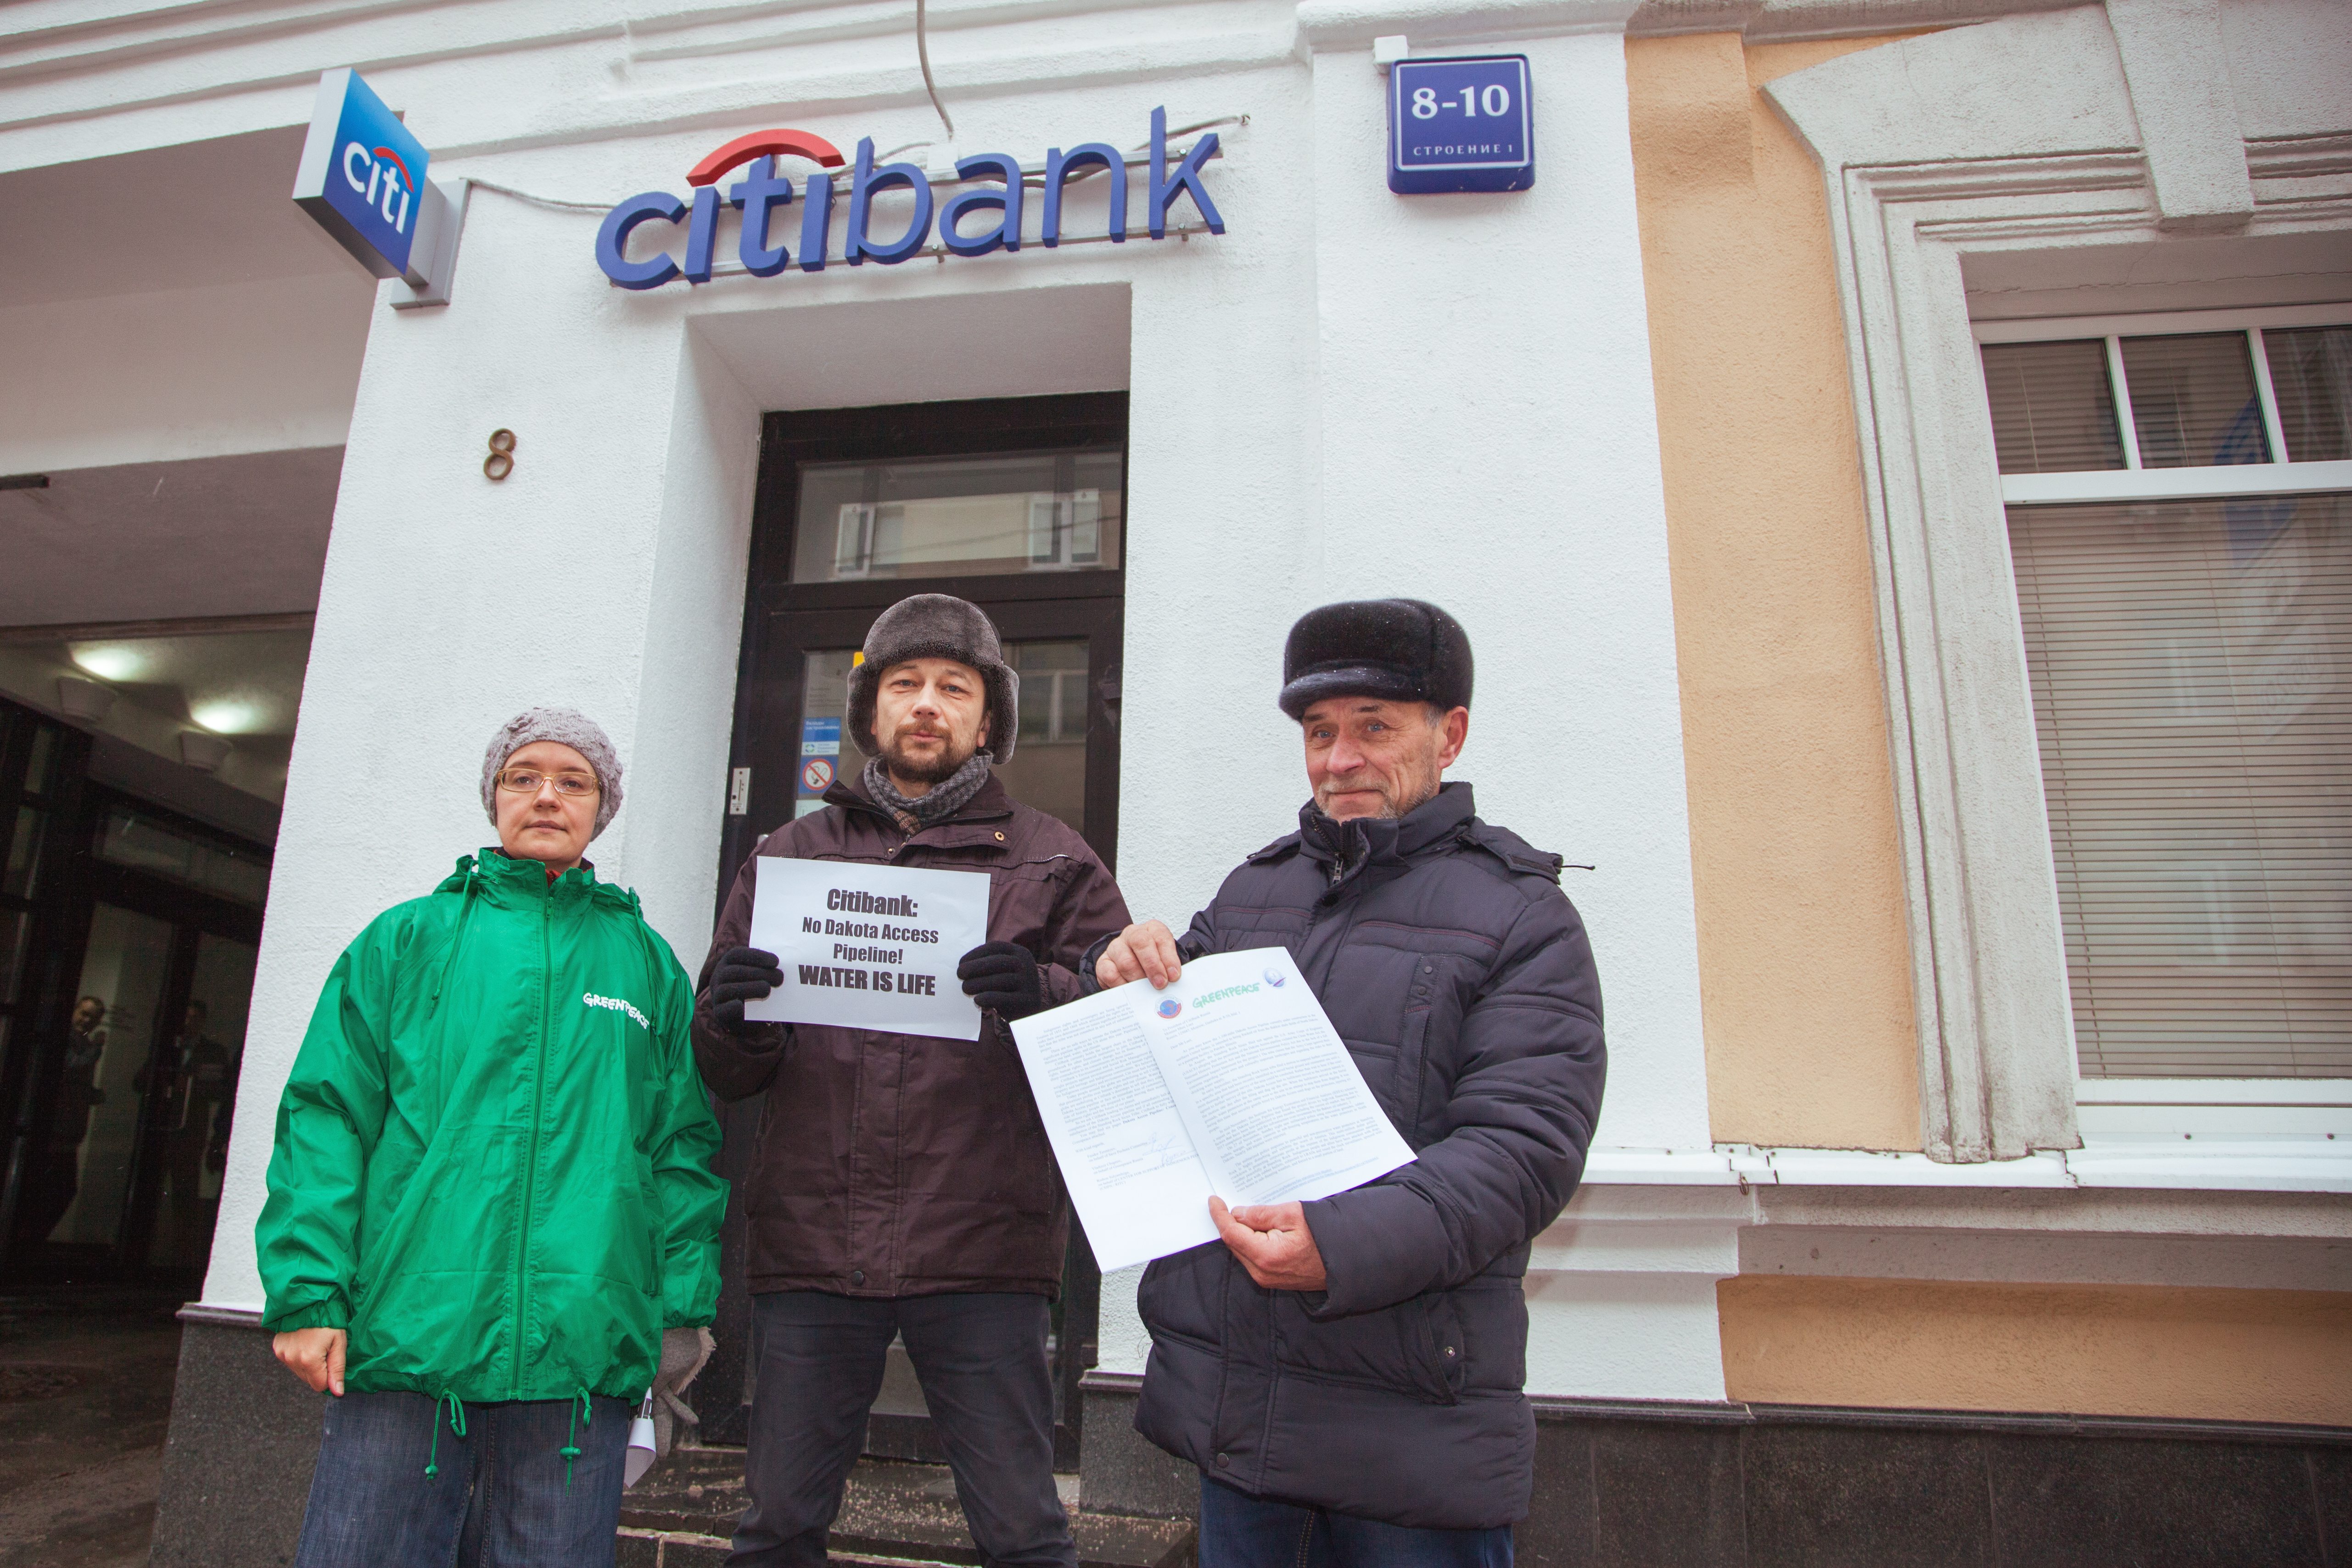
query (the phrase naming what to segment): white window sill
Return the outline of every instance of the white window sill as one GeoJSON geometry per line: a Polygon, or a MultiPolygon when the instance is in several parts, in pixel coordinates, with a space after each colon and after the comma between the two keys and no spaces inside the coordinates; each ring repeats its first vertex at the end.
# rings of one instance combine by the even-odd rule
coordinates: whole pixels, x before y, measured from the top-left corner
{"type": "Polygon", "coordinates": [[[2005,505],[2033,505],[2222,498],[2252,495],[2352,489],[2352,461],[2339,460],[2042,473],[2013,473],[2001,476],[2001,495],[2005,505]]]}
{"type": "Polygon", "coordinates": [[[2244,1142],[2278,1140],[2338,1142],[2352,1152],[2352,1079],[2081,1079],[2077,1086],[2078,1123],[2086,1146],[2100,1147],[2116,1142],[2244,1142]]]}
{"type": "Polygon", "coordinates": [[[1722,1145],[1709,1152],[1595,1149],[1587,1161],[1585,1185],[1819,1186],[2059,1190],[2089,1187],[2139,1187],[2166,1190],[2252,1190],[2291,1192],[2352,1192],[2352,1138],[2295,1135],[2231,1139],[2114,1134],[2094,1137],[2087,1131],[2083,1150],[2036,1153],[2019,1160],[1964,1164],[1937,1163],[1918,1153],[1722,1145]]]}

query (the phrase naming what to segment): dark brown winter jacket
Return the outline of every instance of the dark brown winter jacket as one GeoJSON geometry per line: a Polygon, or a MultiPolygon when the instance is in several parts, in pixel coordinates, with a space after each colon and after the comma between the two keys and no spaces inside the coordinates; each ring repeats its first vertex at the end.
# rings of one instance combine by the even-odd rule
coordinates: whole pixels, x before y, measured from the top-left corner
{"type": "Polygon", "coordinates": [[[1027,1081],[1006,1026],[991,1013],[975,1042],[828,1026],[717,1023],[709,1016],[710,975],[720,954],[747,942],[760,856],[986,872],[992,879],[988,939],[1021,942],[1041,960],[1045,1006],[1060,1005],[1081,994],[1075,965],[1090,943],[1129,923],[1127,908],[1108,872],[1076,830],[1013,799],[992,776],[958,813],[909,837],[852,783],[835,783],[823,809],[768,835],[739,872],[698,983],[691,1041],[706,1083],[728,1101],[766,1092],[755,1152],[735,1194],[747,1219],[747,1285],[755,1293],[799,1289],[872,1298],[962,1291],[1058,1292],[1068,1227],[1066,1200],[1027,1081]]]}

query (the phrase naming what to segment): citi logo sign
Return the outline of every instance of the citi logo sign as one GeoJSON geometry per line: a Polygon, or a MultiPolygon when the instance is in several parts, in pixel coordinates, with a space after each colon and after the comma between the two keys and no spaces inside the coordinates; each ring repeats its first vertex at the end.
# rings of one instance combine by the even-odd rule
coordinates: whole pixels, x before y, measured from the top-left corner
{"type": "MultiPolygon", "coordinates": [[[[322,72],[292,197],[377,278],[407,277],[412,285],[424,279],[412,257],[419,234],[433,218],[437,195],[427,184],[431,154],[362,79],[347,67],[322,72]]],[[[430,245],[415,258],[420,264],[430,256],[430,245]]]]}
{"type": "MultiPolygon", "coordinates": [[[[745,271],[755,277],[774,277],[795,264],[804,272],[822,271],[831,259],[837,171],[845,171],[847,197],[839,258],[850,265],[902,263],[923,251],[935,225],[945,253],[968,258],[1023,248],[1026,199],[1034,193],[1041,203],[1039,243],[1049,249],[1063,242],[1065,188],[1072,179],[1099,172],[1108,177],[1106,239],[1125,243],[1130,192],[1127,156],[1102,141],[1048,150],[1041,163],[1042,184],[1033,188],[1020,161],[1009,153],[982,153],[957,161],[953,194],[940,201],[928,171],[907,162],[877,163],[872,138],[861,139],[849,160],[822,136],[779,128],[741,136],[714,150],[688,174],[690,199],[662,191],[642,193],[614,205],[600,226],[594,247],[599,267],[615,286],[632,289],[654,289],[680,278],[695,284],[709,281],[719,251],[721,210],[740,216],[735,250],[745,271]],[[631,259],[631,237],[653,224],[685,227],[683,258],[663,249],[631,259]],[[898,189],[910,193],[901,232],[877,237],[874,199],[898,189]],[[781,213],[798,198],[802,208],[795,244],[786,247],[789,220],[781,213]],[[777,170],[780,158],[813,164],[799,183],[777,170]],[[740,169],[742,177],[722,188],[720,181],[740,169]]],[[[1210,131],[1181,155],[1171,171],[1164,107],[1151,110],[1144,192],[1146,231],[1152,240],[1165,238],[1168,214],[1180,197],[1190,198],[1210,232],[1223,234],[1226,226],[1202,181],[1202,164],[1218,153],[1219,138],[1210,131]]]]}
{"type": "Polygon", "coordinates": [[[368,147],[362,141],[352,141],[341,154],[342,175],[349,185],[372,208],[378,210],[395,233],[405,234],[416,182],[396,151],[389,146],[368,147]]]}

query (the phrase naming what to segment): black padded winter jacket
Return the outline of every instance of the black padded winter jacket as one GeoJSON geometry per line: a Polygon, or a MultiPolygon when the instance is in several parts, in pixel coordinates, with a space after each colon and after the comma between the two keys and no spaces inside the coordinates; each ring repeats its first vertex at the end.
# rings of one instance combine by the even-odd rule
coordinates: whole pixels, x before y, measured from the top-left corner
{"type": "Polygon", "coordinates": [[[1278,944],[1291,952],[1372,1090],[1418,1158],[1376,1183],[1304,1206],[1328,1278],[1321,1293],[1259,1288],[1221,1242],[1155,1261],[1141,1279],[1138,1306],[1153,1340],[1135,1426],[1146,1437],[1244,1492],[1418,1528],[1486,1528],[1515,1522],[1528,1511],[1536,1433],[1524,1389],[1528,1316],[1521,1287],[1532,1238],[1557,1217],[1576,1186],[1601,1100],[1605,1066],[1600,986],[1581,921],[1558,885],[1560,859],[1475,817],[1470,785],[1453,784],[1401,821],[1333,821],[1308,806],[1300,830],[1248,858],[1178,942],[1184,957],[1278,944]]]}

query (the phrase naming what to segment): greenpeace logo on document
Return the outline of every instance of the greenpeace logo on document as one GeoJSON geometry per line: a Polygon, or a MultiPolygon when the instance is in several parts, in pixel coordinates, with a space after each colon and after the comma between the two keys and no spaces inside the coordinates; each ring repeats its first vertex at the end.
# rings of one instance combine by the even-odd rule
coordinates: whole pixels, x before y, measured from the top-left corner
{"type": "Polygon", "coordinates": [[[1173,998],[1168,998],[1160,1003],[1157,1009],[1158,1016],[1164,1019],[1172,1019],[1181,1013],[1183,1004],[1173,998]]]}
{"type": "Polygon", "coordinates": [[[632,1005],[623,999],[603,996],[589,991],[583,994],[583,1001],[588,1006],[625,1013],[650,1034],[651,1025],[647,1017],[632,1005]]]}
{"type": "Polygon", "coordinates": [[[1192,1005],[1197,1009],[1205,1007],[1213,1004],[1239,995],[1255,994],[1261,990],[1261,986],[1255,984],[1244,984],[1212,992],[1195,998],[1192,1005]]]}

